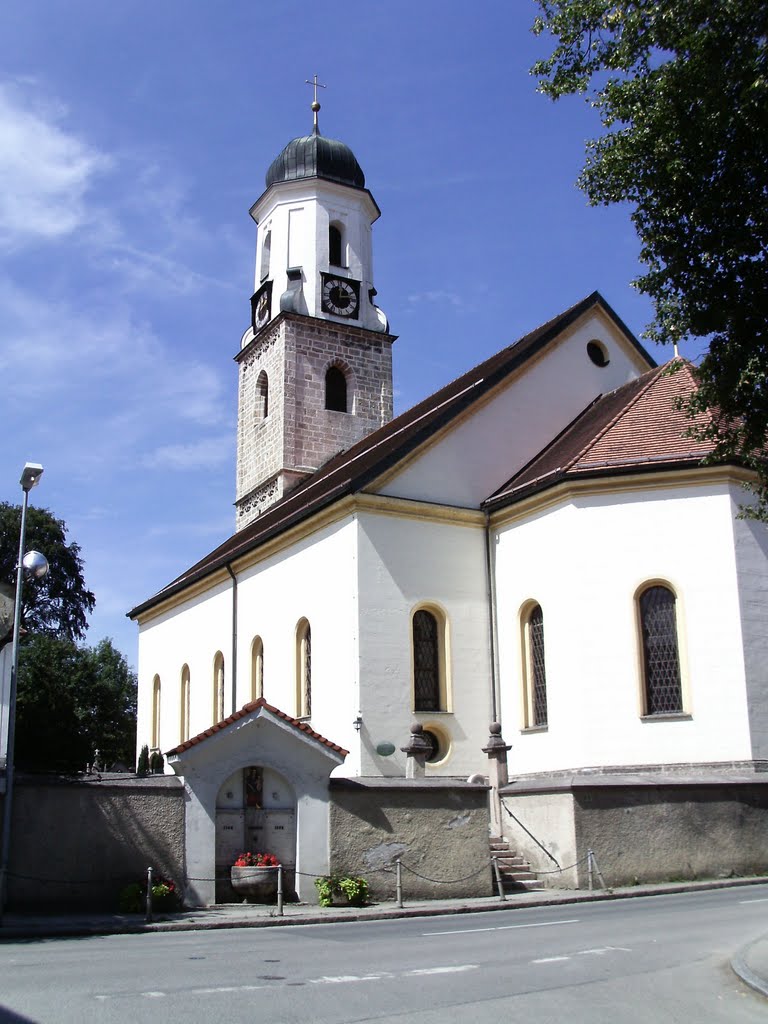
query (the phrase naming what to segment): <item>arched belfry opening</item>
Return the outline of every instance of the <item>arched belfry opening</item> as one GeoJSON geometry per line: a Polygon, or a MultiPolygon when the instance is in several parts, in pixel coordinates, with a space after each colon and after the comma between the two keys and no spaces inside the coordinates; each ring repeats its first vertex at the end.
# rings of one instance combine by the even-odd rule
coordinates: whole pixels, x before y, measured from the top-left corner
{"type": "Polygon", "coordinates": [[[339,267],[345,267],[343,229],[337,224],[331,223],[329,226],[329,265],[339,267]]]}
{"type": "Polygon", "coordinates": [[[325,377],[325,408],[332,411],[343,412],[349,412],[347,378],[343,370],[338,365],[332,365],[327,369],[325,377]]]}

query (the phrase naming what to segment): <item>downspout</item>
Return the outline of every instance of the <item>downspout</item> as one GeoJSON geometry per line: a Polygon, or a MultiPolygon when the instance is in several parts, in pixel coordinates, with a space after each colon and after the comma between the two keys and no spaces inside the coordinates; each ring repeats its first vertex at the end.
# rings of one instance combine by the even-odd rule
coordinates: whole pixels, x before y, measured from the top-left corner
{"type": "Polygon", "coordinates": [[[484,512],[485,518],[485,529],[484,533],[489,633],[489,642],[491,681],[491,710],[493,722],[500,722],[500,710],[497,692],[498,675],[497,652],[497,618],[496,597],[490,517],[490,513],[486,508],[484,512]]]}
{"type": "Polygon", "coordinates": [[[237,709],[237,613],[238,591],[237,578],[228,562],[225,566],[233,582],[232,595],[232,664],[231,677],[232,681],[231,688],[231,712],[234,713],[237,709]]]}

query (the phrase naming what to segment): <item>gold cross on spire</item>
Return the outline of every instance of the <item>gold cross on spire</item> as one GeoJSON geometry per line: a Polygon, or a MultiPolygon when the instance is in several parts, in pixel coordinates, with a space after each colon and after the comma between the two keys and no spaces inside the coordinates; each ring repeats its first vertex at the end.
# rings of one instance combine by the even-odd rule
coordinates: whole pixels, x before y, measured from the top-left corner
{"type": "Polygon", "coordinates": [[[320,104],[317,99],[317,88],[326,88],[327,86],[318,82],[318,76],[315,74],[312,81],[306,79],[304,83],[313,86],[314,94],[311,106],[314,116],[314,123],[313,130],[315,134],[319,134],[318,117],[318,112],[321,108],[320,104]]]}

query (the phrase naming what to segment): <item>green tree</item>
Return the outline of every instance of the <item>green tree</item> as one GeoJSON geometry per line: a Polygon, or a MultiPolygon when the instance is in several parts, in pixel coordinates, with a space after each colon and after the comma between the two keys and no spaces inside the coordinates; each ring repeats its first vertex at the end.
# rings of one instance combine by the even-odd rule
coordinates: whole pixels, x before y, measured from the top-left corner
{"type": "Polygon", "coordinates": [[[15,762],[19,767],[59,771],[80,771],[93,762],[95,750],[99,750],[102,763],[108,766],[120,760],[132,764],[135,743],[136,677],[123,656],[107,638],[94,647],[79,646],[69,639],[41,634],[28,635],[20,649],[19,676],[17,703],[15,762]]]}
{"type": "Polygon", "coordinates": [[[634,284],[654,301],[655,315],[646,335],[661,343],[695,337],[708,340],[708,350],[696,370],[699,387],[688,412],[708,410],[712,418],[706,434],[716,442],[715,459],[740,459],[758,471],[758,515],[768,515],[768,475],[762,455],[768,431],[768,260],[768,6],[764,0],[540,0],[534,32],[554,35],[556,44],[551,56],[533,66],[541,91],[553,98],[582,93],[601,116],[604,133],[587,144],[587,159],[579,183],[592,205],[628,202],[641,243],[641,259],[648,269],[634,284]]]}
{"type": "MultiPolygon", "coordinates": [[[[27,515],[25,548],[40,550],[49,561],[50,571],[42,580],[26,580],[23,588],[22,611],[22,627],[32,633],[77,640],[83,639],[87,628],[87,618],[95,604],[94,594],[85,587],[80,548],[75,542],[67,542],[67,528],[63,521],[55,518],[48,510],[30,506],[27,515]]],[[[21,515],[21,506],[0,502],[0,582],[15,583],[21,515]]]]}

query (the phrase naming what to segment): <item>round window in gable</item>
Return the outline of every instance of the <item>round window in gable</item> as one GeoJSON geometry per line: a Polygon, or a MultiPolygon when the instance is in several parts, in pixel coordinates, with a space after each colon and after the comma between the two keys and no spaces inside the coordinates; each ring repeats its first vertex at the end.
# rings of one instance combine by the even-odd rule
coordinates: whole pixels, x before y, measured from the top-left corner
{"type": "Polygon", "coordinates": [[[608,365],[610,360],[605,346],[600,342],[594,339],[589,341],[586,347],[589,359],[597,366],[602,368],[608,365]]]}

